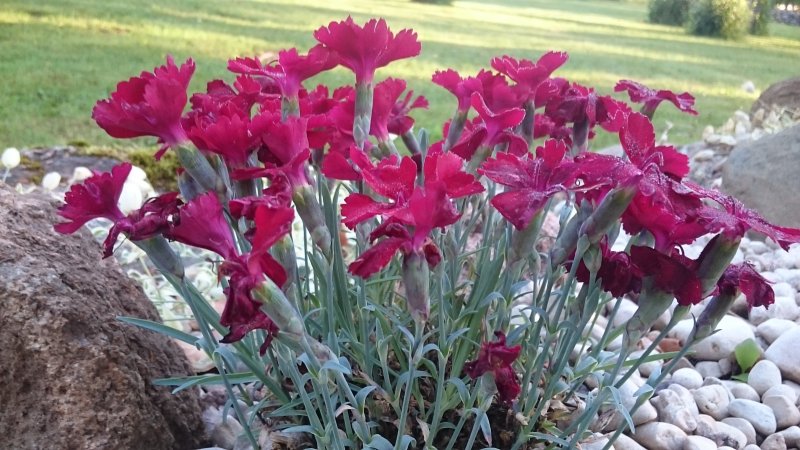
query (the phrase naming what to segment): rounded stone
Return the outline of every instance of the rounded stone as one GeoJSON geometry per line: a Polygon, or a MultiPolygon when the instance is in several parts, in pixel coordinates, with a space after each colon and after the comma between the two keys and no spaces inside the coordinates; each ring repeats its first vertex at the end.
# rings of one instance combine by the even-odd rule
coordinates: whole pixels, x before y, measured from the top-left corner
{"type": "Polygon", "coordinates": [[[614,443],[615,450],[647,450],[631,438],[625,434],[621,434],[614,443]]]}
{"type": "Polygon", "coordinates": [[[673,373],[670,380],[672,383],[676,383],[688,389],[695,389],[701,387],[704,379],[699,372],[692,368],[681,368],[673,373]]]}
{"type": "Polygon", "coordinates": [[[773,396],[784,396],[790,399],[792,403],[796,403],[798,400],[798,392],[790,386],[786,384],[779,384],[768,389],[762,396],[762,400],[768,397],[773,396]]]}
{"type": "Polygon", "coordinates": [[[783,436],[779,434],[774,434],[765,438],[760,447],[761,450],[787,450],[787,445],[783,436]]]}
{"type": "Polygon", "coordinates": [[[654,397],[651,402],[655,407],[658,412],[658,417],[659,421],[671,424],[676,426],[688,433],[694,431],[697,426],[697,417],[699,414],[698,408],[690,391],[684,387],[678,384],[672,384],[668,388],[661,391],[658,396],[654,397]]]}
{"type": "Polygon", "coordinates": [[[767,397],[763,400],[763,404],[771,408],[776,419],[777,429],[782,430],[791,426],[795,426],[800,424],[800,411],[793,401],[789,398],[781,395],[776,396],[771,396],[767,397]]]}
{"type": "MultiPolygon", "coordinates": [[[[732,315],[726,315],[720,321],[717,327],[718,331],[710,336],[697,343],[693,348],[693,357],[697,359],[706,361],[723,359],[731,355],[738,344],[748,339],[755,339],[754,327],[748,321],[732,315]]],[[[688,319],[680,322],[668,333],[668,337],[676,338],[685,343],[691,331],[694,324],[693,319],[688,319]]]]}
{"type": "Polygon", "coordinates": [[[757,402],[760,401],[760,395],[748,384],[739,382],[735,382],[733,386],[730,387],[730,391],[736,399],[740,399],[749,400],[757,402]]]}
{"type": "Polygon", "coordinates": [[[637,442],[645,447],[649,450],[674,450],[683,448],[684,442],[687,437],[686,433],[676,426],[668,423],[658,422],[651,422],[637,427],[633,437],[637,442]]]}
{"type": "Polygon", "coordinates": [[[760,396],[773,386],[780,385],[782,381],[780,370],[772,361],[766,360],[761,360],[754,365],[751,369],[748,376],[748,383],[760,396]]]}
{"type": "Polygon", "coordinates": [[[702,414],[698,418],[698,426],[694,434],[709,438],[719,446],[729,446],[738,449],[742,448],[747,442],[747,438],[743,432],[734,427],[722,422],[717,422],[710,416],[702,414]]]}
{"type": "Polygon", "coordinates": [[[765,358],[777,365],[784,379],[788,379],[800,383],[800,357],[798,357],[798,342],[800,342],[800,327],[796,327],[785,332],[770,345],[765,352],[765,358]]]}
{"type": "Polygon", "coordinates": [[[785,437],[785,441],[787,445],[794,448],[800,446],[800,426],[792,426],[778,433],[785,437]]]}
{"type": "Polygon", "coordinates": [[[695,368],[700,375],[704,378],[711,377],[719,378],[723,376],[722,371],[718,362],[714,361],[700,361],[695,364],[695,368]]]}
{"type": "Polygon", "coordinates": [[[728,416],[728,407],[730,400],[727,389],[721,385],[710,385],[695,389],[692,393],[698,409],[701,413],[709,415],[715,419],[720,420],[728,416]]]}
{"type": "Polygon", "coordinates": [[[683,450],[717,450],[717,444],[710,439],[702,436],[698,436],[688,436],[684,442],[683,450]]]}
{"type": "MultiPolygon", "coordinates": [[[[795,320],[800,314],[800,308],[795,301],[794,296],[776,296],[773,303],[768,309],[759,307],[750,309],[749,319],[752,324],[757,325],[761,324],[770,319],[776,318],[781,319],[795,320]]],[[[775,272],[778,273],[778,268],[775,272]]]]}
{"type": "Polygon", "coordinates": [[[758,325],[755,332],[769,344],[773,342],[785,332],[798,326],[797,323],[791,320],[778,318],[772,318],[758,325]]]}
{"type": "Polygon", "coordinates": [[[740,399],[736,399],[730,402],[728,409],[730,415],[734,417],[739,417],[744,419],[751,423],[759,434],[765,435],[769,435],[775,432],[777,428],[776,418],[771,408],[755,401],[740,399]]]}
{"type": "Polygon", "coordinates": [[[729,417],[722,420],[722,423],[726,424],[735,428],[743,433],[746,437],[746,444],[755,444],[756,442],[757,434],[754,427],[746,420],[741,418],[735,417],[729,417]]]}

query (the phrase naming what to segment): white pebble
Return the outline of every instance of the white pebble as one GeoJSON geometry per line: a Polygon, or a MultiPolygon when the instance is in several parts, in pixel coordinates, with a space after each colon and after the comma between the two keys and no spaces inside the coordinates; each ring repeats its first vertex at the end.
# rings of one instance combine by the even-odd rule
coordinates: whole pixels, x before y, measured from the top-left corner
{"type": "Polygon", "coordinates": [[[615,450],[647,450],[631,438],[625,434],[621,434],[614,443],[615,450]]]}
{"type": "Polygon", "coordinates": [[[671,424],[660,422],[651,422],[637,427],[633,437],[638,443],[650,450],[674,450],[682,448],[687,436],[685,432],[676,426],[671,424]]]}
{"type": "Polygon", "coordinates": [[[768,389],[762,396],[762,401],[768,397],[773,396],[784,396],[790,399],[793,404],[798,401],[798,393],[795,389],[790,386],[786,384],[779,384],[768,389]]]}
{"type": "Polygon", "coordinates": [[[41,184],[43,188],[49,190],[55,190],[59,185],[61,181],[61,175],[56,172],[50,172],[43,176],[41,184]]]}
{"type": "Polygon", "coordinates": [[[753,425],[757,432],[763,435],[768,435],[774,433],[777,428],[776,418],[771,408],[755,401],[739,399],[734,399],[729,405],[728,410],[730,415],[734,417],[739,417],[748,421],[753,425]]]}
{"type": "Polygon", "coordinates": [[[749,385],[745,383],[738,382],[734,382],[735,384],[730,387],[730,391],[735,398],[749,400],[758,402],[760,399],[760,395],[749,385]]]}
{"type": "Polygon", "coordinates": [[[694,434],[709,438],[719,446],[729,446],[738,449],[744,446],[747,441],[745,434],[733,427],[722,422],[718,422],[708,415],[701,414],[698,419],[698,426],[694,434]]]}
{"type": "Polygon", "coordinates": [[[774,434],[767,437],[762,443],[760,447],[761,450],[787,450],[787,446],[785,440],[783,436],[779,434],[774,434]]]}
{"type": "Polygon", "coordinates": [[[799,316],[800,310],[793,296],[780,297],[776,296],[775,303],[768,308],[759,307],[755,307],[750,310],[749,319],[752,324],[758,325],[770,319],[775,318],[794,320],[799,316]]]}
{"type": "Polygon", "coordinates": [[[710,377],[719,378],[723,376],[722,371],[718,362],[712,361],[700,361],[695,364],[695,368],[700,375],[704,378],[710,377]]]}
{"type": "Polygon", "coordinates": [[[735,428],[740,431],[745,435],[747,440],[747,444],[756,444],[757,434],[754,427],[746,420],[741,418],[735,417],[729,417],[722,420],[722,423],[726,424],[735,428]]]}
{"type": "Polygon", "coordinates": [[[79,183],[93,176],[94,175],[92,171],[86,167],[82,166],[74,167],[73,173],[71,177],[67,183],[72,184],[79,183]]]}
{"type": "Polygon", "coordinates": [[[684,387],[678,384],[672,384],[668,388],[661,391],[651,402],[658,411],[658,419],[662,422],[668,423],[676,426],[689,434],[697,428],[697,418],[699,414],[698,408],[691,393],[684,387]]]}
{"type": "Polygon", "coordinates": [[[703,162],[710,161],[715,156],[715,152],[713,150],[709,149],[705,149],[698,152],[693,156],[693,160],[699,162],[703,162]]]}
{"type": "Polygon", "coordinates": [[[701,436],[688,436],[684,443],[683,450],[717,450],[717,446],[715,442],[708,438],[701,436]]]}
{"type": "Polygon", "coordinates": [[[748,377],[748,383],[760,396],[773,386],[780,385],[782,381],[780,370],[774,363],[768,360],[761,360],[754,365],[750,371],[748,377]]]}
{"type": "Polygon", "coordinates": [[[797,447],[800,445],[800,426],[792,426],[778,433],[785,437],[786,446],[797,447]]]}
{"type": "Polygon", "coordinates": [[[757,326],[756,333],[761,337],[769,344],[773,342],[783,333],[797,326],[797,323],[791,320],[777,318],[773,318],[765,321],[757,326]]]}
{"type": "Polygon", "coordinates": [[[698,388],[693,391],[693,395],[698,408],[701,413],[711,416],[716,420],[720,420],[728,416],[728,406],[730,402],[728,391],[723,385],[711,385],[698,388]]]}
{"type": "Polygon", "coordinates": [[[696,389],[702,386],[703,378],[698,371],[691,368],[683,368],[676,371],[672,374],[671,381],[672,383],[676,383],[688,389],[696,389]]]}
{"type": "Polygon", "coordinates": [[[16,168],[20,164],[21,160],[21,156],[19,150],[15,148],[11,147],[7,148],[3,151],[2,157],[0,157],[0,161],[4,167],[10,170],[16,168]]]}
{"type": "Polygon", "coordinates": [[[763,404],[771,408],[775,416],[778,430],[782,430],[791,426],[795,426],[800,425],[800,411],[792,399],[782,396],[770,396],[763,399],[763,404]]]}
{"type": "Polygon", "coordinates": [[[120,210],[126,215],[140,208],[144,201],[141,191],[135,183],[124,182],[121,194],[118,203],[120,210]]]}
{"type": "Polygon", "coordinates": [[[786,332],[785,332],[768,347],[764,354],[766,359],[775,363],[778,367],[784,379],[788,379],[796,382],[800,382],[800,358],[798,355],[798,343],[800,343],[800,327],[796,327],[786,332]]]}

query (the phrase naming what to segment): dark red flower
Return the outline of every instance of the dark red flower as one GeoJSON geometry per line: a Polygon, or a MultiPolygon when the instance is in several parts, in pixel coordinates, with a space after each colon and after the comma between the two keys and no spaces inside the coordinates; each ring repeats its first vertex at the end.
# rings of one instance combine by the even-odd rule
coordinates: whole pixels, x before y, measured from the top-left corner
{"type": "Polygon", "coordinates": [[[93,110],[92,117],[110,136],[117,138],[131,138],[145,136],[156,136],[163,145],[156,155],[159,159],[167,149],[186,141],[186,136],[181,126],[180,119],[187,101],[187,87],[195,69],[194,63],[190,58],[178,68],[172,58],[168,56],[166,65],[158,67],[152,72],[142,72],[140,76],[119,83],[109,99],[98,101],[93,110]]]}
{"type": "Polygon", "coordinates": [[[173,227],[165,233],[165,237],[182,243],[212,251],[227,259],[232,259],[237,256],[236,247],[229,225],[225,219],[222,206],[215,193],[207,192],[195,198],[181,208],[174,221],[173,227]]]}
{"type": "Polygon", "coordinates": [[[697,262],[673,250],[670,256],[649,247],[632,246],[630,250],[631,261],[640,269],[644,277],[653,277],[655,287],[664,292],[673,294],[680,305],[686,306],[699,303],[703,298],[703,291],[701,282],[696,273],[697,262]]]}
{"type": "Polygon", "coordinates": [[[550,51],[542,55],[536,63],[526,59],[518,60],[509,56],[495,57],[491,62],[492,67],[499,72],[505,75],[516,83],[516,87],[522,100],[534,99],[540,85],[557,69],[567,62],[568,57],[567,53],[550,51]]]}
{"type": "Polygon", "coordinates": [[[122,163],[112,168],[111,172],[101,173],[96,173],[81,184],[73,185],[65,195],[65,203],[58,208],[58,215],[70,221],[55,224],[54,230],[63,234],[70,234],[75,232],[88,221],[98,218],[105,218],[115,222],[125,217],[118,205],[123,186],[132,168],[131,163],[122,163]]]}
{"type": "Polygon", "coordinates": [[[573,183],[577,175],[577,166],[571,161],[564,158],[568,149],[564,142],[550,139],[543,146],[536,149],[536,159],[529,154],[522,157],[507,153],[498,153],[496,158],[486,160],[478,171],[489,179],[510,188],[492,197],[491,203],[501,214],[519,230],[526,228],[534,216],[542,209],[549,198],[556,193],[566,191],[573,183]]]}
{"type": "Polygon", "coordinates": [[[720,293],[734,297],[740,292],[744,294],[750,308],[755,307],[763,306],[767,308],[774,303],[774,291],[770,285],[771,283],[758,273],[750,263],[745,262],[740,264],[732,264],[725,271],[717,284],[720,293]]]}
{"type": "Polygon", "coordinates": [[[454,223],[459,216],[452,203],[448,198],[444,183],[437,181],[415,189],[407,204],[403,207],[397,208],[393,215],[372,232],[370,238],[373,242],[379,238],[384,238],[360,255],[348,268],[349,272],[366,279],[388,265],[395,253],[400,250],[405,256],[413,253],[423,255],[431,267],[436,266],[441,259],[439,249],[428,235],[436,228],[443,228],[454,223]]]}
{"type": "Polygon", "coordinates": [[[284,97],[291,98],[297,98],[303,81],[336,66],[337,62],[325,47],[318,45],[311,48],[306,56],[301,56],[295,48],[280,51],[277,60],[265,66],[257,58],[237,58],[229,61],[228,69],[235,73],[264,76],[268,78],[277,86],[284,97]]]}
{"type": "Polygon", "coordinates": [[[346,20],[339,22],[332,22],[326,27],[322,27],[314,32],[314,37],[337,57],[339,63],[353,71],[356,76],[356,82],[360,84],[367,84],[372,82],[376,68],[383,67],[396,60],[417,56],[421,49],[416,33],[409,29],[402,30],[396,35],[390,31],[384,19],[373,19],[367,22],[363,27],[356,24],[350,16],[346,20]]]}
{"type": "Polygon", "coordinates": [[[500,401],[505,404],[511,403],[520,393],[521,389],[512,365],[521,353],[521,345],[509,347],[506,343],[506,335],[501,331],[495,331],[495,342],[483,342],[476,360],[465,363],[464,368],[465,373],[475,380],[487,372],[493,373],[500,401]]]}
{"type": "Polygon", "coordinates": [[[784,250],[788,250],[791,244],[800,243],[800,229],[778,226],[771,224],[758,213],[748,208],[736,198],[729,196],[715,190],[707,189],[690,182],[684,183],[690,191],[702,197],[711,199],[723,207],[722,209],[709,206],[698,208],[698,215],[701,222],[708,232],[721,232],[732,237],[741,237],[750,229],[768,237],[780,245],[784,250]]]}
{"type": "Polygon", "coordinates": [[[453,153],[469,161],[479,147],[493,148],[496,144],[507,143],[509,152],[522,155],[527,152],[528,146],[526,141],[511,130],[521,122],[525,114],[524,110],[519,107],[497,112],[490,110],[479,93],[472,93],[472,106],[478,112],[479,118],[471,124],[468,122],[464,133],[458,143],[451,149],[453,153]]]}
{"type": "Polygon", "coordinates": [[[124,233],[130,240],[135,241],[142,240],[168,232],[171,226],[170,219],[177,213],[182,202],[178,197],[179,192],[170,192],[149,199],[138,209],[122,219],[116,220],[103,244],[104,250],[104,259],[112,255],[119,233],[124,233]]]}
{"type": "Polygon", "coordinates": [[[455,199],[485,191],[483,185],[476,179],[474,175],[469,174],[464,171],[464,161],[456,155],[450,152],[444,153],[439,145],[438,149],[430,148],[423,164],[424,178],[426,185],[439,182],[443,184],[446,193],[449,198],[455,199]]]}
{"type": "Polygon", "coordinates": [[[635,81],[627,80],[620,80],[614,88],[615,92],[627,91],[631,101],[635,103],[639,103],[643,104],[643,112],[650,117],[655,111],[661,102],[668,101],[681,111],[694,115],[698,114],[694,108],[695,98],[687,92],[680,94],[676,94],[669,90],[655,90],[635,81]]]}
{"type": "MultiPolygon", "coordinates": [[[[602,259],[601,265],[596,275],[604,291],[608,292],[613,296],[618,298],[630,293],[637,293],[641,291],[642,277],[642,272],[631,260],[631,256],[624,252],[616,252],[610,249],[605,239],[600,244],[602,259]]],[[[590,281],[590,272],[582,260],[576,272],[576,277],[580,282],[587,283],[590,281]]]]}

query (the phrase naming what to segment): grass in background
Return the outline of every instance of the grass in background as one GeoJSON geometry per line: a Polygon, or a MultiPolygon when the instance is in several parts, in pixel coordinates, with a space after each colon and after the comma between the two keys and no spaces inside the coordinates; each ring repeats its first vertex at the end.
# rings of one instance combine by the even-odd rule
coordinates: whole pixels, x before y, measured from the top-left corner
{"type": "MultiPolygon", "coordinates": [[[[655,87],[692,92],[698,99],[699,118],[683,116],[667,105],[656,116],[657,128],[663,128],[666,119],[676,124],[669,136],[680,144],[698,139],[705,124],[721,125],[736,109],[747,109],[757,96],[743,91],[740,86],[749,79],[760,89],[800,72],[800,28],[772,24],[770,37],[749,37],[737,42],[689,36],[679,28],[647,24],[645,7],[641,2],[520,0],[457,1],[451,6],[428,5],[401,0],[348,0],[324,6],[313,0],[36,0],[5,0],[0,7],[0,147],[48,145],[76,142],[107,144],[112,141],[90,119],[92,105],[113,90],[116,82],[163,63],[166,54],[172,54],[180,61],[191,55],[198,62],[193,89],[200,90],[211,78],[232,78],[225,70],[227,58],[240,55],[255,55],[295,46],[304,51],[315,43],[310,33],[320,25],[352,15],[359,22],[375,16],[385,17],[394,30],[410,27],[416,30],[423,45],[421,57],[396,63],[377,75],[407,78],[410,87],[431,99],[431,110],[415,114],[420,124],[439,136],[441,123],[450,117],[455,103],[448,93],[429,82],[434,70],[450,67],[469,75],[488,65],[491,56],[503,54],[534,59],[549,49],[569,51],[571,60],[556,74],[595,87],[602,93],[610,93],[617,79],[630,78],[655,87]]],[[[351,83],[352,75],[340,68],[313,81],[335,84],[351,83]]],[[[600,145],[613,144],[613,137],[600,137],[600,145]]]]}

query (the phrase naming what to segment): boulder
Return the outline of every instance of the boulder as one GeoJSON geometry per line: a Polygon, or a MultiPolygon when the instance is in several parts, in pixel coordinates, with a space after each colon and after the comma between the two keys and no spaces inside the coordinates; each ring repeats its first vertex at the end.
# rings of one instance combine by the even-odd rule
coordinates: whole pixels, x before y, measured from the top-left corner
{"type": "Polygon", "coordinates": [[[796,170],[800,165],[800,125],[795,125],[779,133],[737,146],[731,153],[722,168],[723,181],[722,190],[742,201],[746,206],[759,212],[768,220],[778,225],[797,227],[800,222],[800,198],[796,194],[800,189],[800,178],[796,174],[796,170]]]}
{"type": "Polygon", "coordinates": [[[156,310],[137,285],[122,273],[113,259],[100,260],[101,250],[86,228],[68,237],[53,232],[55,201],[40,194],[21,195],[0,184],[0,315],[0,361],[4,362],[0,375],[0,432],[3,448],[124,449],[185,449],[203,447],[206,442],[198,393],[190,389],[173,396],[169,388],[153,386],[152,381],[157,378],[190,374],[192,370],[181,350],[167,337],[117,321],[119,315],[159,321],[156,310]]]}
{"type": "Polygon", "coordinates": [[[751,108],[751,115],[760,109],[770,110],[776,108],[793,110],[794,111],[800,111],[800,77],[795,77],[778,82],[773,84],[763,91],[759,97],[754,103],[751,108]]]}

